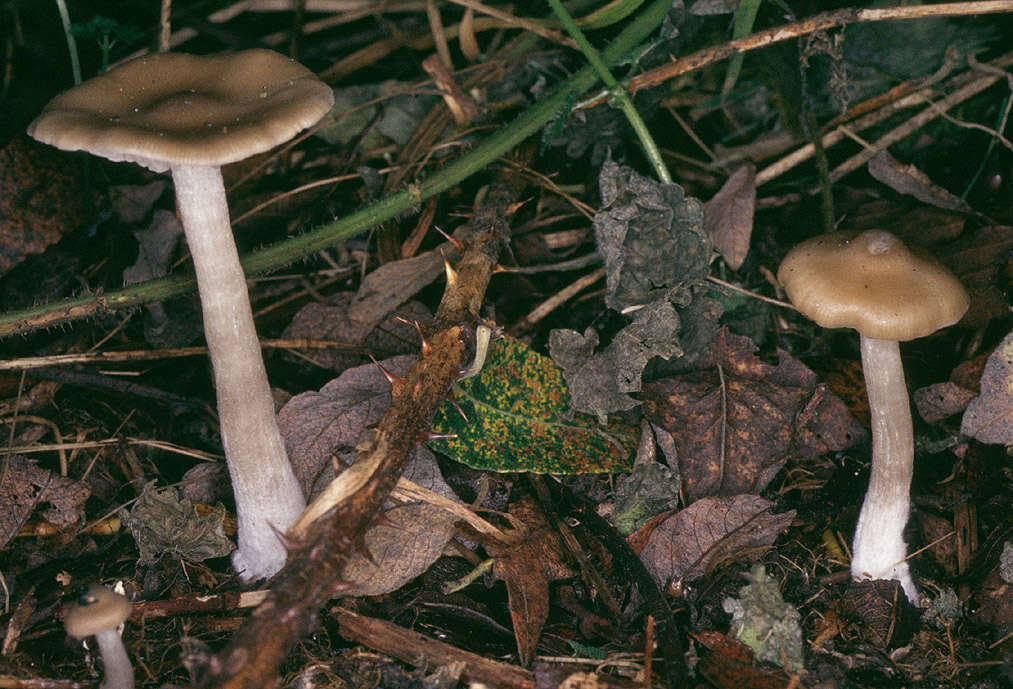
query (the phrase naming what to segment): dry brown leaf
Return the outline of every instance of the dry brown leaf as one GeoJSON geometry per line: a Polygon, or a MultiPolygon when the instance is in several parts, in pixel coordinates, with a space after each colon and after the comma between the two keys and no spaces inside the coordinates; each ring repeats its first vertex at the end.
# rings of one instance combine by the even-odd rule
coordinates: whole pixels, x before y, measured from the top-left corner
{"type": "Polygon", "coordinates": [[[719,252],[731,269],[736,270],[742,266],[748,253],[753,225],[756,194],[755,174],[756,170],[754,165],[748,164],[739,168],[731,175],[713,198],[704,205],[704,229],[711,239],[715,250],[719,252]]]}
{"type": "Polygon", "coordinates": [[[97,211],[100,194],[87,183],[89,176],[81,174],[80,159],[35,142],[24,134],[13,139],[0,153],[0,275],[6,272],[32,254],[42,253],[50,245],[59,241],[64,234],[89,221],[97,211]]]}
{"type": "Polygon", "coordinates": [[[777,366],[768,364],[754,354],[756,347],[749,339],[722,331],[715,340],[708,355],[699,362],[700,369],[677,377],[658,380],[643,387],[644,409],[647,418],[671,434],[678,450],[680,472],[689,502],[705,496],[759,492],[771,481],[791,453],[810,459],[832,450],[841,450],[864,439],[867,433],[848,412],[843,402],[818,380],[816,374],[781,349],[777,366]]]}
{"type": "Polygon", "coordinates": [[[521,664],[527,666],[534,655],[541,631],[548,617],[549,605],[549,582],[572,577],[576,573],[567,565],[563,546],[558,534],[550,528],[538,506],[528,497],[510,505],[509,511],[527,527],[528,533],[521,543],[509,546],[490,543],[485,548],[496,560],[492,574],[506,583],[511,616],[521,664]]]}
{"type": "Polygon", "coordinates": [[[456,517],[443,509],[427,504],[417,503],[394,508],[386,512],[385,517],[397,526],[376,525],[368,531],[364,540],[365,546],[372,558],[372,563],[364,555],[356,554],[350,559],[343,575],[344,580],[355,585],[354,596],[382,595],[396,590],[423,573],[440,557],[446,545],[454,534],[456,517]]]}
{"type": "MultiPolygon", "coordinates": [[[[332,303],[311,302],[298,311],[283,333],[284,338],[303,338],[335,341],[359,346],[373,353],[376,358],[382,359],[398,354],[406,354],[419,351],[420,342],[411,321],[428,322],[432,317],[427,308],[419,302],[413,301],[401,305],[374,327],[371,323],[366,327],[349,317],[349,305],[355,297],[350,293],[341,293],[332,298],[332,303]]],[[[299,356],[323,368],[328,368],[339,372],[365,361],[365,356],[361,353],[343,351],[339,349],[318,350],[298,350],[299,356]]]]}
{"type": "Polygon", "coordinates": [[[671,582],[687,581],[704,576],[713,566],[737,559],[756,559],[791,523],[795,514],[794,510],[776,514],[771,511],[773,503],[755,495],[739,495],[726,497],[706,497],[671,515],[653,529],[639,556],[661,589],[666,589],[671,582]]]}
{"type": "Polygon", "coordinates": [[[968,404],[976,395],[973,391],[963,388],[951,382],[944,382],[926,386],[915,390],[912,395],[916,408],[921,416],[927,423],[934,424],[954,414],[964,411],[968,404]]]}
{"type": "Polygon", "coordinates": [[[703,655],[697,668],[700,675],[704,677],[717,689],[782,689],[791,686],[791,678],[783,670],[759,667],[755,663],[752,652],[744,643],[715,631],[691,632],[692,638],[709,651],[703,655]]]}
{"type": "Polygon", "coordinates": [[[981,380],[981,394],[968,405],[962,420],[961,433],[985,443],[1009,445],[1013,444],[1013,333],[1009,333],[988,358],[981,380]]]}
{"type": "Polygon", "coordinates": [[[964,212],[971,212],[970,207],[959,197],[933,183],[929,177],[914,165],[903,165],[885,150],[879,152],[869,161],[867,166],[871,176],[899,193],[909,195],[925,203],[947,210],[958,210],[964,212]]]}
{"type": "Polygon", "coordinates": [[[39,467],[35,463],[19,455],[12,455],[6,458],[5,468],[0,475],[0,548],[16,536],[20,528],[38,507],[44,507],[39,516],[59,527],[65,527],[83,520],[84,514],[84,504],[90,494],[90,489],[82,482],[59,476],[39,467]]]}
{"type": "Polygon", "coordinates": [[[959,278],[972,297],[968,313],[961,319],[961,324],[970,327],[983,326],[993,319],[1007,316],[1009,312],[1009,301],[1001,285],[1003,280],[996,278],[1003,266],[1003,257],[1008,257],[1013,249],[1013,226],[996,225],[980,227],[933,251],[959,278]]]}

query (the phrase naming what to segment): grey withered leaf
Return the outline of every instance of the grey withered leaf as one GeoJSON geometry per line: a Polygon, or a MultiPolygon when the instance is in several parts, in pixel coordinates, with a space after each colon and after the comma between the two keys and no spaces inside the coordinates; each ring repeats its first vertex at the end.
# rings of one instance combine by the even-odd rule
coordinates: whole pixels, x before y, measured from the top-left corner
{"type": "Polygon", "coordinates": [[[552,359],[563,368],[570,396],[571,409],[596,415],[600,423],[606,423],[608,413],[633,408],[638,402],[626,393],[641,391],[641,374],[648,361],[655,356],[666,358],[683,354],[678,341],[679,317],[673,305],[666,300],[660,299],[636,311],[632,323],[617,333],[610,344],[600,352],[594,352],[598,342],[598,334],[590,327],[582,335],[574,330],[557,329],[550,333],[549,349],[552,359]]]}
{"type": "Polygon", "coordinates": [[[602,205],[593,222],[597,244],[605,263],[607,274],[606,305],[620,312],[631,306],[642,305],[663,297],[676,301],[672,293],[686,289],[706,277],[712,249],[711,241],[703,230],[703,207],[700,201],[687,195],[678,184],[660,184],[608,159],[603,165],[599,178],[602,205]]]}

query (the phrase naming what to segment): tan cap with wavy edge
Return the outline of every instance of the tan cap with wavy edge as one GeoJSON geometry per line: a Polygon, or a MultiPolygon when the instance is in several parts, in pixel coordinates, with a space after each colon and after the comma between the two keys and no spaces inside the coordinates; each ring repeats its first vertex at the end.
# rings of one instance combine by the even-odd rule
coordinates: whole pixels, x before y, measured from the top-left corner
{"type": "Polygon", "coordinates": [[[64,150],[83,150],[112,160],[136,163],[161,173],[174,164],[220,166],[266,151],[316,123],[333,105],[333,91],[304,66],[276,52],[260,49],[219,56],[199,56],[165,53],[136,58],[55,97],[29,126],[28,133],[38,140],[64,150]]]}
{"type": "Polygon", "coordinates": [[[957,278],[941,263],[924,253],[910,249],[891,233],[881,230],[869,230],[860,234],[846,233],[827,234],[805,241],[791,250],[780,265],[777,276],[793,305],[804,315],[823,327],[850,327],[870,338],[905,341],[922,337],[957,322],[970,306],[968,294],[957,278]]]}

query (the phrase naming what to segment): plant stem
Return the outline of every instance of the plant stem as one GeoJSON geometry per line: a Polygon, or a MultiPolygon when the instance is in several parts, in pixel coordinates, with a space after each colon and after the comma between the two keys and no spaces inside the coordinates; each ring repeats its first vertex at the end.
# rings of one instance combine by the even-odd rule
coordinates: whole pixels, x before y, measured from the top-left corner
{"type": "Polygon", "coordinates": [[[672,179],[651,134],[625,89],[611,73],[596,49],[592,46],[560,0],[548,0],[550,6],[560,20],[568,34],[573,38],[592,67],[609,90],[611,97],[616,100],[641,142],[646,156],[654,168],[658,179],[665,184],[672,184],[672,179]]]}
{"type": "Polygon", "coordinates": [[[60,15],[70,58],[72,72],[74,85],[78,85],[82,83],[82,77],[75,37],[73,35],[69,13],[65,0],[56,0],[57,7],[60,15]]]}
{"type": "MultiPolygon", "coordinates": [[[[591,88],[597,80],[594,68],[587,66],[561,85],[553,94],[541,100],[469,152],[439,170],[417,185],[391,195],[344,218],[301,235],[254,252],[243,258],[243,267],[248,275],[277,269],[361,233],[378,224],[410,209],[480,171],[533,134],[560,112],[570,98],[591,88]]],[[[0,337],[58,324],[82,317],[94,316],[103,311],[125,308],[178,295],[193,289],[195,285],[192,275],[181,275],[156,279],[100,295],[91,295],[0,314],[0,337]]],[[[659,26],[671,4],[669,0],[653,0],[616,38],[600,55],[605,64],[615,64],[659,26]]]]}

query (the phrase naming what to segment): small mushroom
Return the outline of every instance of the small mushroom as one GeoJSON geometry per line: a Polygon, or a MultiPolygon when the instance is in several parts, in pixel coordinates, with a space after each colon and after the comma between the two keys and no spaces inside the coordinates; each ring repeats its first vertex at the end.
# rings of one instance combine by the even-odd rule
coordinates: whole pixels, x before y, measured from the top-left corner
{"type": "Polygon", "coordinates": [[[135,685],[133,668],[118,630],[119,626],[129,617],[131,605],[127,598],[101,585],[93,584],[85,589],[67,612],[64,619],[65,628],[68,634],[78,639],[95,635],[103,662],[105,677],[100,689],[133,689],[135,685]]]}
{"type": "Polygon", "coordinates": [[[30,136],[64,150],[84,150],[115,161],[132,161],[159,173],[171,169],[180,214],[194,266],[202,306],[205,334],[213,367],[222,439],[230,472],[238,519],[238,546],[232,561],[240,576],[249,581],[273,575],[285,562],[286,552],[275,531],[284,531],[298,518],[306,502],[289,463],[279,430],[243,273],[233,236],[220,166],[269,150],[319,120],[333,104],[333,91],[300,63],[268,50],[251,50],[233,54],[207,57],[165,53],[134,59],[55,97],[29,127],[30,136]]]}
{"type": "Polygon", "coordinates": [[[909,516],[914,453],[912,419],[898,342],[923,337],[959,321],[969,306],[968,294],[955,276],[934,258],[910,249],[888,231],[872,230],[860,234],[834,233],[810,239],[792,249],[781,264],[777,276],[792,303],[803,314],[825,328],[851,327],[860,333],[862,363],[869,401],[873,444],[870,480],[856,529],[851,566],[852,579],[890,579],[899,581],[908,599],[917,604],[919,594],[908,569],[903,531],[909,516]]]}

